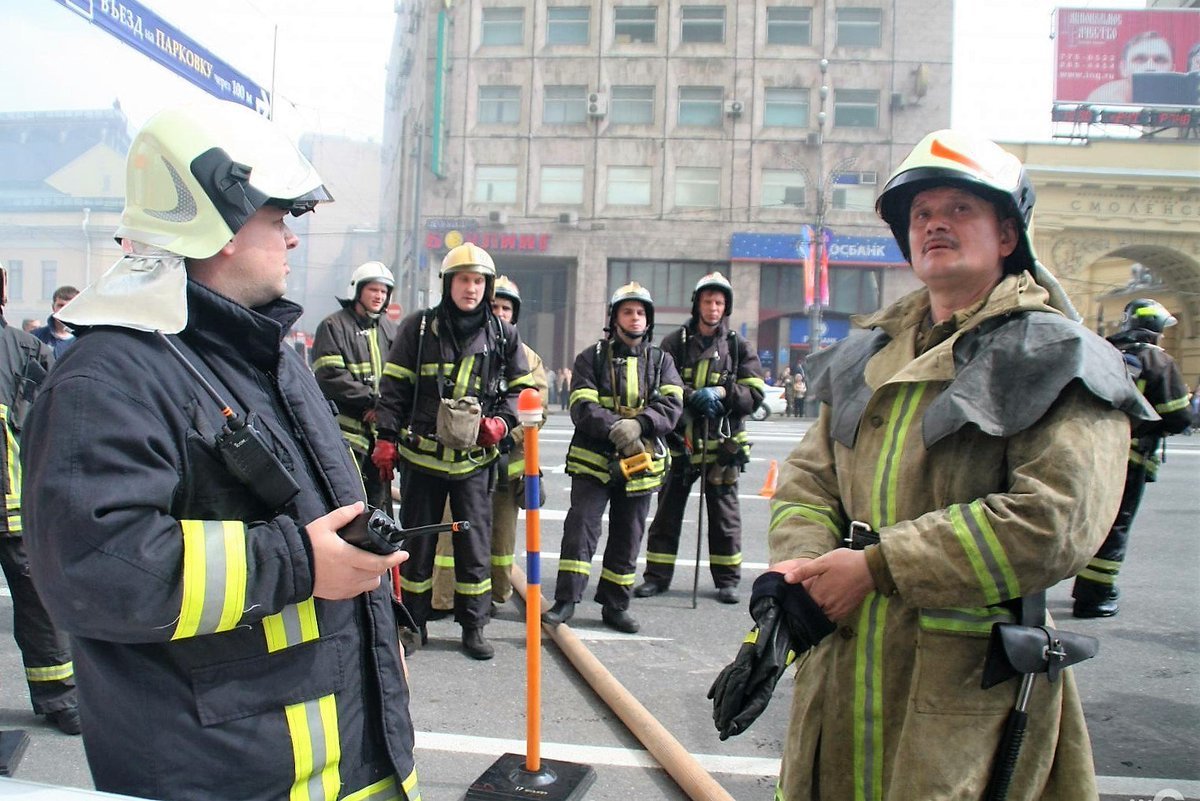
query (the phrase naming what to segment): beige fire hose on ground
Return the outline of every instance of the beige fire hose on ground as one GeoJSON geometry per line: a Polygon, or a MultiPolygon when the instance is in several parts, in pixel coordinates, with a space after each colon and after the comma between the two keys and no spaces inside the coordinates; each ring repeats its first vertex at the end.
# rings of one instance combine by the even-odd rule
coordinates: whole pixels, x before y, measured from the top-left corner
{"type": "MultiPolygon", "coordinates": [[[[663,767],[692,801],[735,801],[650,712],[617,680],[564,623],[556,627],[543,625],[543,631],[549,635],[597,694],[620,718],[631,732],[663,767]]],[[[526,574],[515,564],[511,572],[513,589],[528,603],[526,574]]],[[[539,595],[539,613],[549,608],[549,602],[539,595]]]]}

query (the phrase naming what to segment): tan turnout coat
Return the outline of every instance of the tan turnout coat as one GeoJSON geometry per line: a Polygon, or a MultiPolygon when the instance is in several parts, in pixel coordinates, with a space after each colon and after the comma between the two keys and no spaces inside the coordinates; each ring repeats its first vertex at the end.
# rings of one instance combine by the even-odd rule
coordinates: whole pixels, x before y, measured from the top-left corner
{"type": "MultiPolygon", "coordinates": [[[[799,660],[777,801],[981,799],[1004,723],[1015,700],[1018,682],[1011,680],[985,691],[979,687],[991,623],[1015,618],[997,603],[1052,586],[1080,570],[1099,545],[1116,512],[1129,432],[1128,418],[1073,381],[1035,424],[1007,438],[992,437],[969,425],[927,449],[922,438],[923,412],[955,376],[953,343],[968,330],[993,317],[1024,309],[1049,310],[1046,292],[1027,275],[1005,278],[976,313],[961,321],[951,337],[914,358],[917,331],[930,306],[922,289],[865,321],[889,333],[891,340],[866,363],[864,377],[870,392],[852,449],[830,438],[831,408],[823,404],[818,422],[786,461],[772,508],[771,561],[819,556],[836,547],[850,520],[868,521],[881,535],[881,549],[894,586],[872,594],[837,630],[799,660]]],[[[1009,795],[1010,801],[1095,798],[1097,794],[1090,745],[1073,676],[1068,670],[1053,686],[1039,676],[1029,707],[1029,727],[1009,795]]]]}

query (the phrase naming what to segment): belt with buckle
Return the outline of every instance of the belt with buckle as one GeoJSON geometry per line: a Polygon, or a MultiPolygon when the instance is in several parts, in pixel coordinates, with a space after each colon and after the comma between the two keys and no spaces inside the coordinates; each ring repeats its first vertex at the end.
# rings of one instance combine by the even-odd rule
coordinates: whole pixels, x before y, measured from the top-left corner
{"type": "Polygon", "coordinates": [[[879,534],[871,528],[869,524],[861,521],[851,521],[848,532],[842,543],[851,550],[862,550],[871,545],[879,544],[880,540],[879,534]]]}

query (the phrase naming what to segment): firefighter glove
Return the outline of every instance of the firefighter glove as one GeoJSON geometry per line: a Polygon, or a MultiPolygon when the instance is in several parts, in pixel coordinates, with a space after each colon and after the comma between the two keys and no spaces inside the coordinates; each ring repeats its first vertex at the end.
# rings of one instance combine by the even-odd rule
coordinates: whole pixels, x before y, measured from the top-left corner
{"type": "Polygon", "coordinates": [[[750,606],[755,625],[746,637],[733,662],[721,671],[707,694],[714,704],[713,719],[722,741],[746,730],[767,707],[779,678],[796,657],[817,643],[834,630],[835,625],[827,619],[801,584],[787,584],[782,573],[772,571],[764,574],[755,581],[750,606]]]}
{"type": "Polygon", "coordinates": [[[397,462],[397,450],[395,444],[385,439],[381,439],[377,441],[371,456],[371,460],[378,470],[382,480],[387,483],[391,483],[394,478],[394,468],[397,462]]]}
{"type": "Polygon", "coordinates": [[[503,419],[498,417],[484,417],[480,420],[477,444],[483,447],[489,447],[497,445],[508,433],[507,425],[503,419]]]}
{"type": "Polygon", "coordinates": [[[724,387],[704,387],[693,392],[689,398],[688,405],[696,415],[714,418],[719,416],[723,411],[722,399],[725,393],[724,387]]]}
{"type": "Polygon", "coordinates": [[[641,423],[635,418],[624,418],[615,422],[609,430],[608,437],[617,450],[626,455],[631,455],[641,451],[640,445],[634,449],[634,443],[638,443],[642,435],[641,423]]]}

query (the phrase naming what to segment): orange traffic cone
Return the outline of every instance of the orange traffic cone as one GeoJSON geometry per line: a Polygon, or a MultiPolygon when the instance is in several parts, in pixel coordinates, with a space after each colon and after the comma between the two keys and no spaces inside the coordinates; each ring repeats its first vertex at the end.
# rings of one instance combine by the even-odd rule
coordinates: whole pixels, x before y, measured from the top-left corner
{"type": "Polygon", "coordinates": [[[777,460],[772,459],[770,463],[765,481],[763,487],[759,490],[759,495],[763,497],[770,498],[774,496],[776,490],[778,479],[778,465],[777,460]]]}

